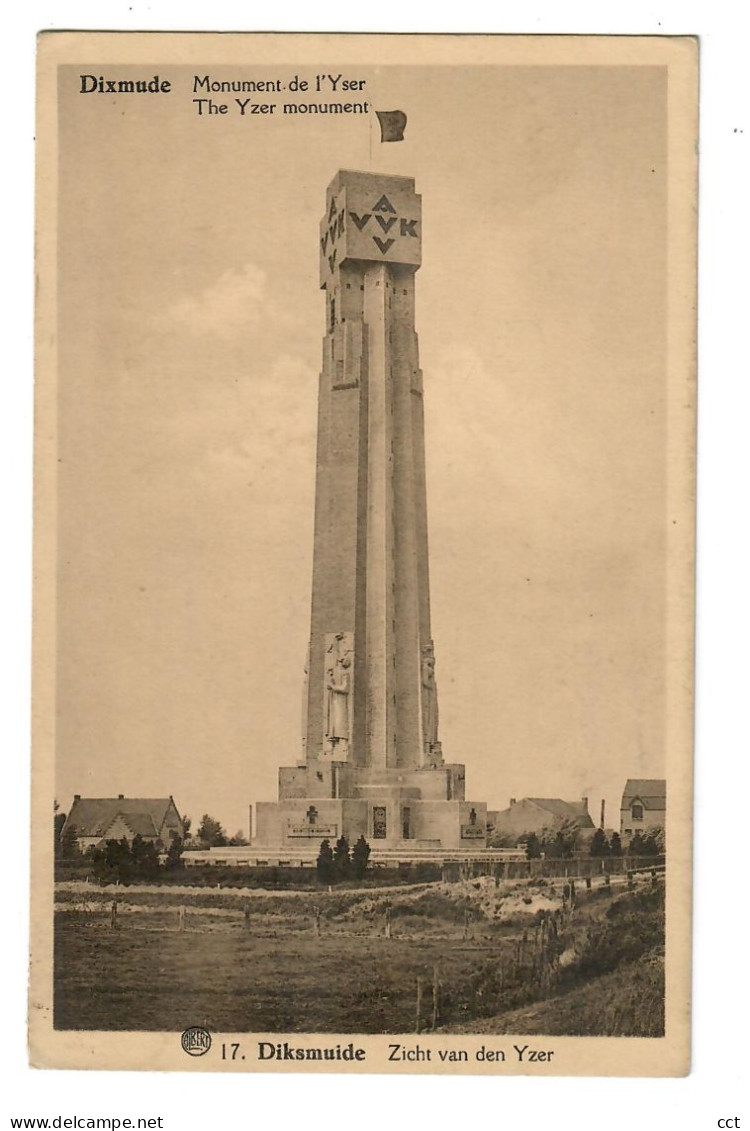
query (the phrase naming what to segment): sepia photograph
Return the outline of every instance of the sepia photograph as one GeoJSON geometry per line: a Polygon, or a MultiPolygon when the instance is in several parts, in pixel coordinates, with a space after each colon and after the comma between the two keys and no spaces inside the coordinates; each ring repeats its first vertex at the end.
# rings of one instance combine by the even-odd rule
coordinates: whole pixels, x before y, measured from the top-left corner
{"type": "Polygon", "coordinates": [[[689,1072],[693,709],[697,44],[692,38],[48,33],[38,41],[38,263],[32,897],[30,1056],[38,1067],[87,1067],[92,1049],[110,1069],[335,1071],[671,1076],[689,1072]]]}

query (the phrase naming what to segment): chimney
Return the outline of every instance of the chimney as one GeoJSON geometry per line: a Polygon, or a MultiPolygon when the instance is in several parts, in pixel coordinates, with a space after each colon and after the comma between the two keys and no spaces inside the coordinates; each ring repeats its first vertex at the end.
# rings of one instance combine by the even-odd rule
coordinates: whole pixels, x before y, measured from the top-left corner
{"type": "Polygon", "coordinates": [[[74,794],[74,801],[78,801],[81,800],[81,795],[77,793],[78,794],[74,794]]]}
{"type": "Polygon", "coordinates": [[[584,795],[581,799],[581,801],[582,805],[585,812],[588,813],[588,797],[584,795]]]}
{"type": "Polygon", "coordinates": [[[603,830],[605,827],[605,800],[602,798],[601,803],[600,828],[603,830]]]}
{"type": "Polygon", "coordinates": [[[118,800],[123,800],[124,798],[124,794],[120,793],[119,795],[118,793],[118,800]]]}
{"type": "Polygon", "coordinates": [[[516,803],[516,799],[514,798],[510,798],[510,807],[514,806],[516,803]]]}

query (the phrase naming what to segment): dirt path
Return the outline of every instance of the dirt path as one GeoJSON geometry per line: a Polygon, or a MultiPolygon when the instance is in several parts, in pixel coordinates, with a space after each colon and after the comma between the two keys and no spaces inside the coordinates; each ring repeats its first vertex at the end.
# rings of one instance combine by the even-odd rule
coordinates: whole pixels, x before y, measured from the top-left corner
{"type": "Polygon", "coordinates": [[[316,888],[282,889],[255,887],[249,888],[218,885],[214,886],[202,885],[198,886],[171,884],[96,885],[80,881],[60,881],[55,884],[55,892],[67,892],[92,897],[125,898],[129,893],[191,895],[216,895],[228,897],[296,899],[307,896],[316,900],[328,894],[363,895],[412,894],[436,888],[434,883],[428,882],[387,886],[369,886],[357,888],[316,888]]]}

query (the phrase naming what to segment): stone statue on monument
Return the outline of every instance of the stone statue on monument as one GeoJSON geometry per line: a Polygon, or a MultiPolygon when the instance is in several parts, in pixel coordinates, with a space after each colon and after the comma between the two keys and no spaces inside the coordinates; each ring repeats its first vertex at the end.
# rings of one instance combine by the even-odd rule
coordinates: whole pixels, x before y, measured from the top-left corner
{"type": "Polygon", "coordinates": [[[326,675],[325,745],[329,752],[338,757],[347,757],[349,749],[350,725],[351,667],[351,642],[347,640],[346,634],[337,633],[327,650],[326,675]]]}

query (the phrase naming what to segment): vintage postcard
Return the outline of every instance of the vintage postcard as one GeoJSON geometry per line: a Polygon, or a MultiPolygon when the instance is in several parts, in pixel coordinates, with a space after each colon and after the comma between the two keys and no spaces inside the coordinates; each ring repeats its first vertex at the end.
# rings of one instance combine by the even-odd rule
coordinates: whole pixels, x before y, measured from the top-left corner
{"type": "Polygon", "coordinates": [[[32,914],[29,1056],[37,1067],[222,1071],[674,1076],[690,1071],[697,44],[692,38],[431,36],[69,32],[38,38],[38,264],[32,914]]]}

